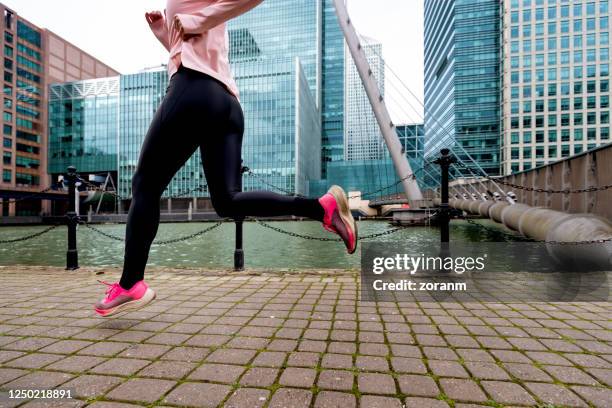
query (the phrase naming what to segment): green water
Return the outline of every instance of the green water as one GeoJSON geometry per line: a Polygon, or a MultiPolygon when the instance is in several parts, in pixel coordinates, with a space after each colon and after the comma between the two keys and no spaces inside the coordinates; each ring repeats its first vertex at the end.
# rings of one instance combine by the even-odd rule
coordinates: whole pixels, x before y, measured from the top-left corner
{"type": "MultiPolygon", "coordinates": [[[[280,234],[249,221],[244,226],[245,267],[262,268],[358,268],[360,261],[359,250],[353,255],[348,255],[340,242],[325,242],[302,239],[280,234]]],[[[233,266],[234,224],[227,223],[205,235],[183,242],[166,245],[154,245],[150,251],[149,265],[180,267],[229,267],[233,266]]],[[[0,265],[34,265],[65,266],[66,228],[62,226],[37,238],[17,243],[0,244],[0,265]]],[[[124,243],[108,239],[83,226],[79,226],[78,235],[79,264],[90,266],[122,266],[124,243]]],[[[452,221],[449,239],[472,242],[487,241],[501,241],[508,238],[500,231],[504,229],[488,219],[477,221],[500,232],[489,231],[462,221],[452,221]]],[[[415,251],[439,241],[439,230],[434,227],[410,227],[389,235],[375,239],[379,241],[401,240],[414,246],[415,251]]],[[[165,240],[185,236],[203,229],[213,224],[207,223],[160,224],[156,240],[165,240]]],[[[269,223],[285,230],[312,236],[333,237],[316,222],[297,222],[286,221],[269,223]]],[[[21,227],[0,227],[0,240],[19,238],[42,230],[42,226],[25,226],[21,227]]],[[[360,221],[359,226],[360,237],[395,228],[385,221],[360,221]]],[[[111,225],[97,225],[96,227],[107,233],[124,236],[125,224],[111,225]]]]}

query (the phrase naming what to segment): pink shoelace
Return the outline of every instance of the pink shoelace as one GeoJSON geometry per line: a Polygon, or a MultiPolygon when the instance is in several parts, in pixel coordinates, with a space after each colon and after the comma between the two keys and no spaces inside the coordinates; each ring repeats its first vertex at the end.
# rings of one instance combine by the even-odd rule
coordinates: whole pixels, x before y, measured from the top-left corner
{"type": "Polygon", "coordinates": [[[118,282],[114,283],[110,283],[100,280],[97,281],[109,287],[108,288],[105,293],[106,294],[108,299],[112,299],[118,295],[118,293],[121,288],[118,282]]]}

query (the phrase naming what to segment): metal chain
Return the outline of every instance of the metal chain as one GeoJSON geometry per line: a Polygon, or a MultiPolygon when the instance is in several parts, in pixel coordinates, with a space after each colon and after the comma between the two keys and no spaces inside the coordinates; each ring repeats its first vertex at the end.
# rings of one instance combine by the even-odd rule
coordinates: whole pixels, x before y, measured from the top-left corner
{"type": "Polygon", "coordinates": [[[39,195],[50,191],[55,189],[56,185],[53,185],[40,191],[23,197],[16,199],[4,201],[10,204],[15,203],[29,199],[39,196],[39,195]]]}
{"type": "Polygon", "coordinates": [[[475,225],[479,227],[488,231],[504,235],[512,238],[519,241],[534,242],[556,245],[564,245],[568,246],[577,245],[598,244],[601,243],[612,242],[612,238],[580,241],[555,241],[537,240],[511,234],[492,228],[488,227],[473,220],[469,218],[463,218],[470,224],[475,225]]]}
{"type": "MultiPolygon", "coordinates": [[[[541,193],[562,194],[573,194],[593,192],[603,191],[612,188],[612,184],[608,184],[600,186],[595,186],[577,189],[551,189],[537,188],[525,186],[520,185],[499,179],[493,178],[486,174],[482,176],[489,181],[499,184],[514,188],[518,190],[528,191],[541,193]]],[[[467,169],[469,168],[466,165],[462,163],[458,163],[460,167],[467,169]]]]}
{"type": "MultiPolygon", "coordinates": [[[[152,245],[166,245],[189,240],[194,238],[205,234],[219,227],[225,221],[219,221],[211,226],[204,228],[204,229],[186,236],[182,237],[159,241],[154,241],[152,245]]],[[[81,220],[80,224],[83,225],[87,228],[92,230],[101,235],[113,240],[118,241],[124,242],[125,238],[105,232],[81,220]]]]}
{"type": "MultiPolygon", "coordinates": [[[[378,189],[373,191],[362,193],[361,195],[351,196],[346,197],[349,199],[363,198],[365,197],[374,195],[378,193],[392,188],[398,185],[404,181],[410,179],[416,179],[416,174],[425,168],[421,168],[417,170],[417,171],[406,176],[387,186],[378,189]]],[[[256,178],[269,187],[277,190],[289,195],[299,197],[306,197],[304,196],[293,192],[287,189],[280,187],[268,182],[265,178],[255,173],[250,169],[245,172],[250,176],[256,178]]]]}
{"type": "Polygon", "coordinates": [[[497,179],[494,179],[489,176],[485,176],[486,179],[493,182],[511,187],[520,190],[542,193],[565,194],[573,194],[582,193],[603,191],[612,188],[612,184],[603,185],[598,187],[596,186],[585,188],[570,190],[572,189],[551,189],[537,188],[524,186],[509,182],[497,179]]]}
{"type": "Polygon", "coordinates": [[[56,225],[53,225],[48,227],[41,231],[22,237],[13,239],[1,240],[0,239],[0,244],[2,244],[20,242],[32,239],[40,236],[58,227],[59,227],[60,224],[56,225]]]}
{"type": "MultiPolygon", "coordinates": [[[[79,179],[79,181],[86,185],[95,189],[95,191],[99,191],[105,193],[110,194],[116,197],[120,200],[127,200],[128,198],[122,196],[115,191],[111,191],[103,190],[98,186],[90,182],[83,179],[79,179]]],[[[198,191],[202,191],[206,186],[200,186],[189,190],[169,196],[163,198],[177,198],[182,197],[194,192],[198,191]]]]}
{"type": "MultiPolygon", "coordinates": [[[[333,241],[341,241],[341,238],[331,238],[311,236],[289,231],[273,226],[263,221],[258,220],[254,219],[255,222],[263,227],[288,236],[309,240],[313,240],[326,242],[333,241]]],[[[397,232],[406,228],[407,227],[398,227],[385,231],[371,234],[359,237],[359,240],[365,240],[392,234],[397,232]]]]}

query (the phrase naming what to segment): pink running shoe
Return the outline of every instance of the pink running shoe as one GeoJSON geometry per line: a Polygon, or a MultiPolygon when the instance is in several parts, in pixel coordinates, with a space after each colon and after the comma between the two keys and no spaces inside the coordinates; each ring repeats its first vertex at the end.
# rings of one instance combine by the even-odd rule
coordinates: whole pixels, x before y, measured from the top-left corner
{"type": "Polygon", "coordinates": [[[324,209],[325,213],[323,221],[323,227],[329,231],[338,234],[345,243],[348,253],[351,254],[356,251],[358,237],[357,232],[357,225],[351,213],[348,200],[344,191],[340,186],[332,185],[326,194],[318,199],[324,209]]]}
{"type": "Polygon", "coordinates": [[[110,284],[106,282],[98,281],[108,286],[105,298],[98,302],[94,307],[97,314],[103,317],[107,317],[123,311],[139,309],[151,302],[156,296],[155,292],[142,280],[136,283],[130,290],[126,290],[121,287],[118,282],[110,284]]]}

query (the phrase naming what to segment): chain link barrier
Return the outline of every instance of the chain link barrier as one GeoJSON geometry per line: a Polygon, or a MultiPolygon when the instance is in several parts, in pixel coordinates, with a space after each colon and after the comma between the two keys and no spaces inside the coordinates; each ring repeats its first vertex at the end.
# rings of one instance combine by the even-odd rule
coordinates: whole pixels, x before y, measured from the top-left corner
{"type": "Polygon", "coordinates": [[[60,226],[59,224],[57,225],[53,225],[48,227],[41,231],[22,237],[11,239],[0,240],[0,244],[3,244],[21,242],[26,241],[40,236],[45,234],[55,229],[60,226]]]}
{"type": "Polygon", "coordinates": [[[523,242],[535,242],[554,245],[559,245],[572,246],[579,245],[600,244],[610,242],[612,242],[612,238],[604,239],[600,239],[580,241],[554,241],[538,240],[532,239],[518,235],[511,234],[504,231],[489,227],[477,222],[472,219],[467,217],[462,217],[469,224],[477,226],[480,228],[496,234],[501,234],[516,241],[523,242]]]}
{"type": "Polygon", "coordinates": [[[42,190],[17,199],[10,199],[3,202],[5,202],[9,204],[11,204],[38,197],[40,195],[56,189],[57,185],[53,185],[51,186],[46,188],[42,190]]]}
{"type": "MultiPolygon", "coordinates": [[[[402,178],[391,184],[375,190],[368,192],[363,193],[360,195],[352,196],[348,196],[347,199],[352,199],[368,197],[389,189],[396,187],[404,181],[410,179],[416,180],[416,174],[425,169],[423,167],[412,173],[402,178]]],[[[263,177],[253,172],[252,170],[248,169],[246,172],[246,174],[257,179],[265,185],[278,191],[280,191],[288,195],[293,196],[307,198],[306,196],[299,194],[293,192],[289,190],[275,185],[269,182],[263,177]]]]}
{"type": "MultiPolygon", "coordinates": [[[[188,240],[201,236],[217,228],[227,221],[222,221],[217,222],[211,226],[205,228],[201,230],[183,237],[176,238],[158,241],[155,241],[151,244],[156,245],[164,245],[187,241],[188,240]]],[[[79,224],[84,226],[89,229],[107,238],[117,241],[124,242],[126,238],[108,233],[97,228],[92,225],[81,220],[79,224]]]]}
{"type": "MultiPolygon", "coordinates": [[[[488,175],[481,176],[492,183],[504,185],[519,190],[541,193],[560,194],[576,194],[603,191],[612,188],[612,184],[608,184],[600,186],[594,186],[577,189],[548,189],[524,186],[499,179],[494,178],[488,175]]],[[[458,163],[459,167],[465,169],[470,170],[464,163],[458,163]]]]}

